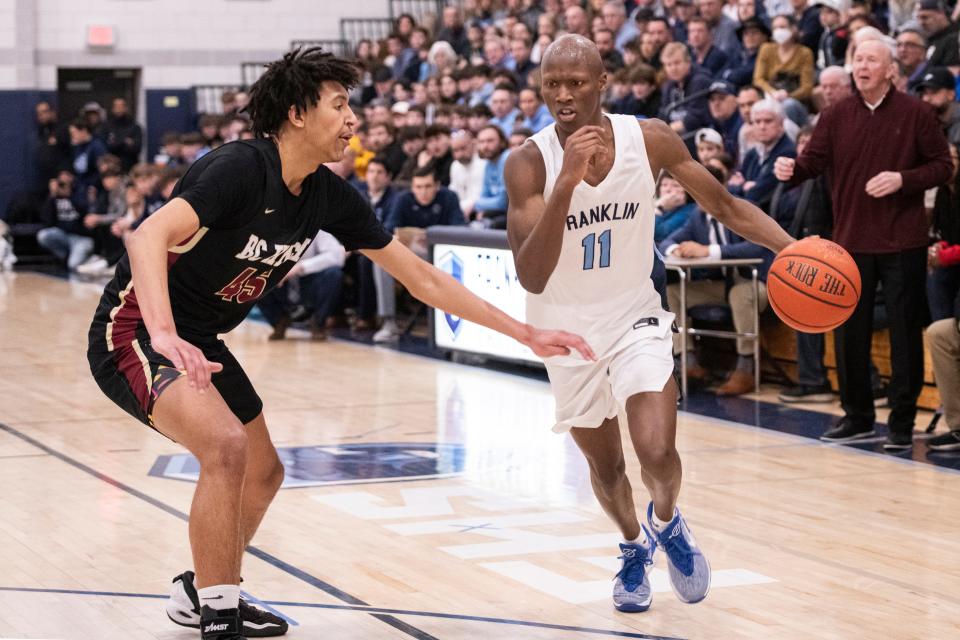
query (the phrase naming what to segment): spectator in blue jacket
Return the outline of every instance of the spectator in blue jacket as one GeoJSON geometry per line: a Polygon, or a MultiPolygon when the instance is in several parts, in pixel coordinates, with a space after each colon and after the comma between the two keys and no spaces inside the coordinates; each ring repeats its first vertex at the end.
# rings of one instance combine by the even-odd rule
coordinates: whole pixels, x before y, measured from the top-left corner
{"type": "Polygon", "coordinates": [[[697,66],[705,70],[713,77],[717,77],[728,65],[728,55],[714,44],[711,32],[706,20],[700,17],[694,17],[687,22],[687,41],[693,53],[697,66]]]}
{"type": "MultiPolygon", "coordinates": [[[[431,167],[421,167],[414,174],[410,191],[400,195],[388,215],[384,225],[388,231],[396,233],[398,229],[413,227],[423,229],[436,225],[463,225],[465,221],[456,195],[438,182],[431,167]]],[[[386,271],[374,264],[378,312],[383,320],[382,327],[373,335],[373,340],[378,343],[395,341],[400,337],[401,331],[395,319],[396,313],[395,281],[386,271]]],[[[398,234],[399,239],[422,258],[427,259],[427,248],[424,234],[398,234]]]]}
{"type": "Polygon", "coordinates": [[[504,179],[504,167],[508,153],[509,142],[500,128],[494,125],[487,125],[479,130],[477,135],[478,153],[481,158],[488,161],[485,170],[481,195],[474,205],[475,219],[477,226],[489,228],[506,228],[507,194],[504,179]]]}
{"type": "Polygon", "coordinates": [[[41,208],[40,217],[44,227],[37,232],[37,242],[65,263],[69,270],[73,271],[93,253],[94,241],[82,221],[86,210],[86,189],[80,190],[73,174],[68,171],[61,171],[56,178],[49,181],[49,197],[41,208]]]}
{"type": "Polygon", "coordinates": [[[708,94],[712,79],[707,73],[693,67],[690,53],[685,44],[678,42],[672,42],[665,45],[661,53],[661,59],[667,80],[664,86],[660,118],[669,124],[672,129],[680,134],[689,133],[688,140],[696,130],[710,125],[710,116],[708,106],[708,94]]]}
{"type": "Polygon", "coordinates": [[[401,194],[395,201],[384,222],[384,228],[390,233],[401,227],[416,227],[424,229],[434,225],[464,225],[464,218],[456,194],[446,188],[442,187],[436,177],[432,167],[427,166],[417,169],[414,173],[410,191],[401,194]]]}
{"type": "Polygon", "coordinates": [[[740,173],[730,181],[730,192],[745,199],[768,211],[771,197],[778,183],[773,171],[776,160],[781,156],[796,157],[796,149],[794,144],[786,134],[784,128],[784,111],[781,103],[773,99],[764,99],[753,105],[750,112],[754,135],[760,146],[749,149],[743,159],[740,173]]]}
{"type": "Polygon", "coordinates": [[[660,243],[676,230],[684,225],[691,214],[696,211],[696,207],[680,183],[668,173],[664,173],[660,179],[657,190],[657,197],[655,203],[655,242],[660,243]]]}
{"type": "Polygon", "coordinates": [[[738,146],[739,132],[743,122],[738,107],[736,95],[737,91],[730,82],[717,81],[710,85],[710,92],[708,98],[708,104],[712,122],[711,128],[719,132],[723,139],[723,145],[726,152],[733,158],[738,158],[738,146]]]}
{"type": "Polygon", "coordinates": [[[555,121],[543,101],[538,89],[532,87],[528,87],[521,90],[519,96],[519,108],[523,116],[521,127],[528,129],[534,133],[538,132],[555,121]]]}
{"type": "Polygon", "coordinates": [[[743,21],[737,29],[737,34],[742,44],[741,50],[729,55],[727,67],[720,75],[722,79],[732,83],[736,88],[752,84],[756,61],[761,45],[769,41],[771,32],[767,24],[758,18],[754,17],[743,21]]]}
{"type": "Polygon", "coordinates": [[[72,160],[72,171],[80,188],[84,194],[89,187],[99,187],[99,174],[97,168],[97,160],[103,155],[107,153],[107,148],[101,140],[93,136],[93,131],[88,123],[82,119],[75,119],[69,126],[72,160]]]}

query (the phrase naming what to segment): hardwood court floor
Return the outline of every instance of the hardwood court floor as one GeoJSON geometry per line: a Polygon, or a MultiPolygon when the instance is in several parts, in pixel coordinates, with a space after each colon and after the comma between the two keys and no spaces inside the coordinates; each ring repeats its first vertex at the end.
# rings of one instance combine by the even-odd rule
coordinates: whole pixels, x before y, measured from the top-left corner
{"type": "MultiPolygon", "coordinates": [[[[666,587],[664,557],[658,557],[653,608],[645,614],[618,614],[609,601],[617,537],[593,500],[584,464],[569,438],[550,433],[552,402],[546,383],[350,343],[267,342],[265,326],[248,322],[228,340],[265,399],[267,420],[279,447],[292,447],[287,466],[296,477],[307,477],[317,456],[326,461],[314,485],[282,490],[244,562],[244,588],[296,622],[289,638],[547,639],[558,638],[960,638],[960,543],[960,474],[690,414],[681,415],[678,443],[686,467],[681,505],[715,571],[713,589],[704,603],[682,605],[666,587]],[[420,456],[440,477],[400,482],[376,481],[420,456]],[[395,443],[371,458],[374,443],[395,443]]],[[[190,471],[179,447],[136,423],[104,399],[89,376],[84,356],[86,328],[101,288],[27,273],[2,274],[0,283],[0,638],[185,640],[199,635],[166,621],[162,599],[173,576],[189,567],[185,518],[193,486],[176,475],[190,471]]],[[[640,488],[637,464],[627,463],[634,486],[640,488]]]]}

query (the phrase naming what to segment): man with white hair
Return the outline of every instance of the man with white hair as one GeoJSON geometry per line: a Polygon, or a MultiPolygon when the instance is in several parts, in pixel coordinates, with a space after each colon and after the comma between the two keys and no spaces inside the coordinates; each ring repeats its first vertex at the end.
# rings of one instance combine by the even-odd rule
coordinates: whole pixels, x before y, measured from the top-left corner
{"type": "Polygon", "coordinates": [[[735,195],[743,197],[765,210],[769,209],[770,199],[778,182],[774,174],[774,165],[779,157],[795,158],[796,148],[790,137],[785,134],[783,107],[779,101],[768,98],[755,103],[750,112],[754,138],[759,144],[748,151],[744,156],[739,174],[743,181],[736,180],[730,190],[735,195]]]}
{"type": "Polygon", "coordinates": [[[636,22],[632,20],[627,20],[627,14],[623,0],[606,0],[601,10],[601,15],[607,28],[611,30],[614,34],[615,40],[614,45],[617,50],[622,54],[627,43],[640,35],[636,22]]]}
{"type": "Polygon", "coordinates": [[[481,194],[487,162],[476,153],[476,147],[473,133],[468,129],[461,129],[453,134],[451,140],[451,151],[453,155],[454,161],[450,168],[450,188],[458,197],[461,208],[466,218],[470,217],[473,212],[475,203],[481,194]]]}
{"type": "Polygon", "coordinates": [[[776,178],[794,184],[824,173],[828,177],[834,214],[834,240],[852,254],[861,274],[860,300],[850,319],[836,331],[836,355],[843,417],[820,438],[828,442],[851,442],[875,436],[875,412],[869,369],[876,284],[882,284],[890,329],[892,375],[889,386],[890,415],[885,450],[911,449],[917,399],[923,384],[923,350],[922,335],[928,230],[923,201],[924,190],[947,182],[953,170],[945,137],[932,110],[918,100],[897,90],[892,83],[896,71],[895,44],[890,38],[859,42],[853,60],[853,78],[859,93],[843,100],[825,112],[799,159],[780,158],[775,165],[776,178]]]}
{"type": "Polygon", "coordinates": [[[821,72],[819,80],[819,90],[816,94],[819,98],[819,113],[811,119],[811,124],[816,124],[819,120],[820,114],[852,94],[852,84],[849,74],[841,66],[829,66],[821,72]]]}

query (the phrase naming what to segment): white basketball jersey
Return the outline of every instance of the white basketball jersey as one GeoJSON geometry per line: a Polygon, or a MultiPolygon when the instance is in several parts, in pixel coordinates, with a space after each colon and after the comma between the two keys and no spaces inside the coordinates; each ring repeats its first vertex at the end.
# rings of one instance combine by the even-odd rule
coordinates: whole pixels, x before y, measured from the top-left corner
{"type": "MultiPolygon", "coordinates": [[[[642,131],[635,116],[606,114],[612,125],[615,143],[615,159],[608,175],[595,187],[583,181],[574,189],[566,221],[559,260],[543,292],[527,295],[527,320],[536,327],[563,329],[583,336],[599,358],[614,352],[638,336],[669,333],[674,315],[663,310],[660,298],[650,277],[653,265],[655,208],[655,182],[647,155],[642,131]]],[[[546,175],[544,197],[548,202],[563,164],[564,153],[553,124],[532,136],[543,157],[546,175]]],[[[552,364],[581,364],[583,359],[573,355],[549,359],[552,364]]]]}

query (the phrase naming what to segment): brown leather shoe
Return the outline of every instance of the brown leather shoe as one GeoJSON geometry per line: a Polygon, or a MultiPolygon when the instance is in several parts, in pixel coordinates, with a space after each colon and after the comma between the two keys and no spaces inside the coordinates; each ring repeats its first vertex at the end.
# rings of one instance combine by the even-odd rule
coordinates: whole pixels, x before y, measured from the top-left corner
{"type": "Polygon", "coordinates": [[[706,368],[699,364],[695,364],[687,367],[687,377],[688,381],[701,382],[706,380],[709,376],[709,372],[706,368]]]}
{"type": "Polygon", "coordinates": [[[268,339],[274,341],[282,340],[285,338],[285,334],[291,322],[290,317],[285,315],[280,317],[273,328],[273,332],[268,339]]]}
{"type": "Polygon", "coordinates": [[[716,389],[716,394],[722,396],[733,396],[740,395],[754,391],[754,374],[738,369],[732,372],[724,383],[716,389]]]}

